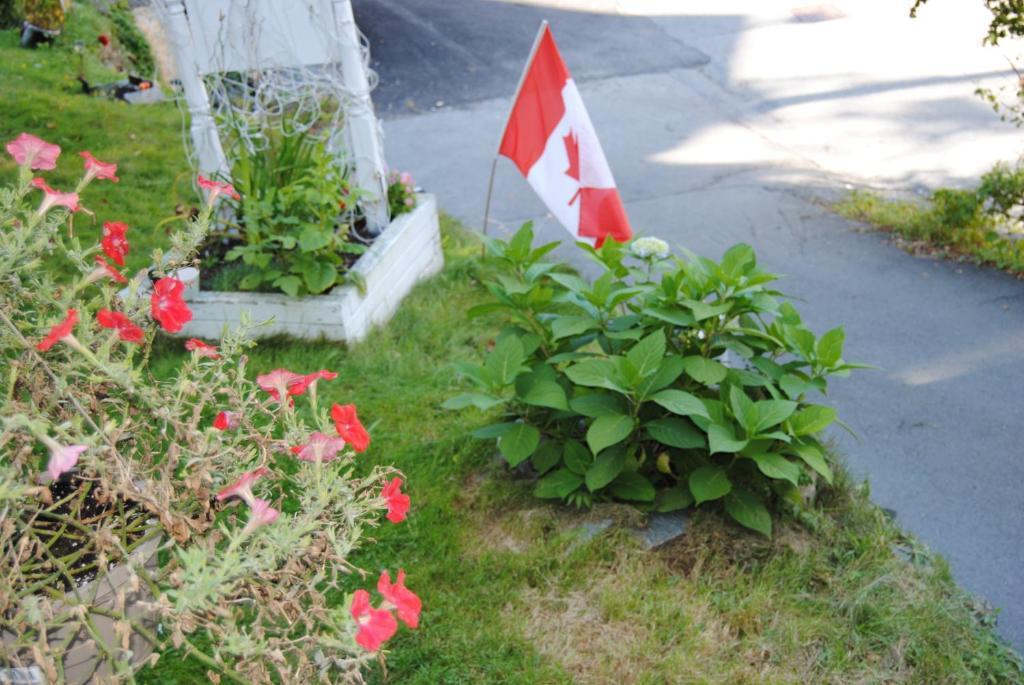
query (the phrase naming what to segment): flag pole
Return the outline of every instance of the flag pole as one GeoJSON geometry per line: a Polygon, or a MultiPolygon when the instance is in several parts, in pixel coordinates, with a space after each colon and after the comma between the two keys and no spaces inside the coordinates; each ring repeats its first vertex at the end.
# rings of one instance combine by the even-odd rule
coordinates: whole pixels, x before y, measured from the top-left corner
{"type": "Polygon", "coordinates": [[[517,101],[525,81],[526,76],[533,61],[545,31],[549,25],[548,20],[542,20],[535,38],[512,99],[510,107],[496,147],[496,151],[493,159],[485,202],[485,209],[483,223],[483,235],[488,236],[489,216],[493,187],[498,159],[500,155],[500,147],[517,101]]]}

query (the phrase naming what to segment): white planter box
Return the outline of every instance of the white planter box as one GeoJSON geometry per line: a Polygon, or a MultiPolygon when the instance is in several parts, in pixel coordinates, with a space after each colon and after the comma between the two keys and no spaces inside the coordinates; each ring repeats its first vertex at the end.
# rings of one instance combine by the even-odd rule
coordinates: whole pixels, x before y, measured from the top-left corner
{"type": "Polygon", "coordinates": [[[323,337],[330,340],[353,342],[363,339],[373,327],[390,320],[403,299],[417,282],[439,272],[444,265],[436,203],[434,195],[420,194],[415,210],[394,219],[351,269],[362,276],[366,285],[365,296],[355,286],[337,286],[328,295],[295,297],[274,293],[230,292],[206,292],[190,286],[184,297],[194,316],[179,335],[187,337],[220,338],[227,329],[237,327],[244,311],[248,313],[253,323],[271,321],[252,330],[253,336],[264,337],[281,334],[310,339],[323,337]]]}

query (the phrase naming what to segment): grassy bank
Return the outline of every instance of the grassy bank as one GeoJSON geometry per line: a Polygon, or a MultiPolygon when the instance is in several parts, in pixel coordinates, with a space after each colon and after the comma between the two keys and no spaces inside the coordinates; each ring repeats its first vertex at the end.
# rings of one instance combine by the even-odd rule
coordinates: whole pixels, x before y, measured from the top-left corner
{"type": "Polygon", "coordinates": [[[993,218],[981,210],[985,202],[969,191],[939,190],[928,203],[888,199],[869,191],[856,190],[833,206],[834,211],[847,218],[866,223],[877,229],[893,234],[900,245],[911,252],[933,255],[1002,269],[1019,277],[1024,276],[1024,241],[996,232],[993,218]]]}
{"type": "MultiPolygon", "coordinates": [[[[842,479],[836,489],[823,494],[802,521],[783,520],[773,540],[745,532],[713,511],[693,513],[687,536],[655,552],[642,552],[628,531],[638,514],[609,504],[589,514],[532,500],[530,482],[514,479],[494,457],[492,445],[466,436],[487,419],[482,413],[441,411],[439,403],[458,391],[453,362],[479,358],[495,332],[485,320],[468,321],[463,312],[487,298],[478,284],[478,249],[451,226],[445,232],[448,264],[443,274],[417,289],[390,325],[349,350],[334,344],[272,342],[255,349],[250,365],[254,372],[282,366],[298,370],[328,367],[341,375],[320,391],[332,401],[355,402],[368,422],[377,422],[368,459],[396,465],[406,473],[414,506],[407,524],[379,529],[379,543],[355,561],[369,572],[402,566],[426,604],[421,629],[400,634],[387,661],[388,675],[374,673],[371,682],[436,683],[1013,683],[1021,679],[1015,657],[991,632],[989,616],[955,586],[944,563],[916,545],[870,502],[865,488],[842,479]],[[622,523],[587,542],[579,528],[586,518],[614,518],[622,523]]],[[[145,676],[145,682],[189,682],[203,673],[186,659],[166,658],[145,676]]],[[[164,369],[181,358],[176,343],[160,359],[164,369]]]]}

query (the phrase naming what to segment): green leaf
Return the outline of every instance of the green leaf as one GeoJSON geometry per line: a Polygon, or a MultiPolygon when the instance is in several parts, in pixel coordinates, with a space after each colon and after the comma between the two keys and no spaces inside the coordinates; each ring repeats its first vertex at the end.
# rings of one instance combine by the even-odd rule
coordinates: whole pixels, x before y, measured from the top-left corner
{"type": "Polygon", "coordinates": [[[571,274],[559,273],[551,273],[550,278],[554,281],[573,292],[582,293],[589,291],[589,286],[586,281],[579,277],[571,274]]]}
{"type": "Polygon", "coordinates": [[[565,468],[554,471],[539,479],[533,494],[538,498],[551,499],[563,499],[580,487],[583,483],[583,479],[580,475],[573,473],[565,468]]]}
{"type": "Polygon", "coordinates": [[[754,250],[748,245],[743,243],[739,243],[730,248],[723,256],[721,263],[721,270],[723,274],[734,280],[740,276],[749,268],[754,266],[756,262],[754,250]]]}
{"type": "Polygon", "coordinates": [[[469,406],[474,406],[482,410],[486,410],[505,402],[503,398],[498,398],[480,393],[467,393],[451,398],[442,403],[441,407],[445,409],[456,410],[463,409],[469,406]]]}
{"type": "Polygon", "coordinates": [[[727,374],[727,368],[719,362],[699,356],[691,356],[683,358],[684,369],[688,375],[697,381],[705,385],[711,385],[716,384],[724,380],[727,374]]]}
{"type": "Polygon", "coordinates": [[[696,322],[721,315],[727,313],[731,307],[731,303],[727,302],[720,304],[710,304],[695,300],[683,300],[680,302],[692,311],[696,322]]]}
{"type": "Polygon", "coordinates": [[[842,327],[837,327],[824,334],[816,343],[816,354],[818,362],[825,367],[833,367],[840,361],[845,338],[845,334],[842,327]]]}
{"type": "Polygon", "coordinates": [[[689,312],[683,309],[671,308],[655,307],[645,309],[640,312],[643,314],[670,323],[683,327],[692,325],[695,321],[693,315],[689,312]]]}
{"type": "Polygon", "coordinates": [[[600,452],[587,472],[585,478],[587,488],[592,492],[599,490],[615,479],[623,470],[625,464],[626,450],[622,445],[600,452]]]}
{"type": "Polygon", "coordinates": [[[337,278],[337,269],[331,264],[324,262],[315,262],[303,269],[302,276],[307,288],[311,293],[316,294],[322,293],[334,285],[337,278]]]}
{"type": "Polygon", "coordinates": [[[789,448],[809,466],[826,480],[827,483],[832,484],[833,480],[833,474],[822,452],[817,446],[810,444],[799,444],[789,448]]]}
{"type": "Polygon", "coordinates": [[[640,377],[646,377],[654,373],[660,367],[661,359],[665,356],[666,344],[664,330],[659,329],[645,337],[633,346],[626,354],[627,359],[640,377]]]}
{"type": "Polygon", "coordinates": [[[731,429],[720,424],[712,424],[708,430],[709,447],[712,454],[717,453],[734,453],[740,451],[748,444],[748,440],[740,440],[736,438],[731,429]]]}
{"type": "Polygon", "coordinates": [[[730,493],[725,499],[724,504],[726,510],[737,522],[746,527],[770,537],[772,532],[772,524],[771,517],[762,500],[756,495],[746,490],[738,488],[730,493]]]}
{"type": "Polygon", "coordinates": [[[655,489],[649,480],[635,471],[623,471],[610,485],[609,490],[614,497],[629,501],[650,502],[654,500],[656,494],[655,489]]]}
{"type": "Polygon", "coordinates": [[[597,417],[589,428],[586,437],[587,443],[592,453],[597,454],[609,447],[620,442],[630,435],[634,428],[634,423],[631,417],[623,415],[611,415],[597,417]]]}
{"type": "Polygon", "coordinates": [[[689,488],[695,499],[696,504],[721,498],[731,491],[732,485],[725,470],[712,466],[703,466],[693,471],[690,475],[688,480],[689,488]]]}
{"type": "Polygon", "coordinates": [[[564,446],[562,454],[562,459],[566,467],[575,473],[583,476],[593,462],[593,455],[583,444],[575,440],[567,440],[564,446]]]}
{"type": "Polygon", "coordinates": [[[744,390],[739,386],[733,386],[729,393],[730,408],[735,418],[745,429],[749,435],[754,434],[758,416],[756,407],[753,401],[749,399],[744,390]]]}
{"type": "Polygon", "coordinates": [[[599,417],[625,414],[628,410],[628,406],[621,396],[597,392],[575,396],[569,403],[570,409],[584,416],[595,418],[599,417]]]}
{"type": "Polygon", "coordinates": [[[298,296],[302,282],[299,277],[292,275],[284,275],[274,280],[273,285],[286,294],[294,297],[298,296]]]}
{"type": "Polygon", "coordinates": [[[518,424],[511,422],[504,422],[486,425],[471,432],[471,436],[478,439],[490,439],[499,438],[518,424]]]}
{"type": "Polygon", "coordinates": [[[540,439],[540,432],[534,427],[525,423],[515,423],[512,427],[501,435],[498,440],[498,448],[511,466],[515,466],[531,456],[538,446],[540,439]]]}
{"type": "Polygon", "coordinates": [[[654,510],[660,512],[669,512],[687,508],[694,503],[694,499],[688,488],[684,484],[680,484],[673,487],[660,491],[656,497],[654,510]]]}
{"type": "Polygon", "coordinates": [[[258,272],[253,273],[249,273],[242,278],[239,283],[240,290],[252,290],[258,287],[262,281],[262,274],[258,272]]]}
{"type": "Polygon", "coordinates": [[[552,333],[555,340],[582,334],[598,326],[598,322],[590,317],[582,316],[559,316],[552,321],[551,326],[552,333]]]}
{"type": "Polygon", "coordinates": [[[779,382],[779,387],[792,399],[797,399],[803,394],[814,389],[815,386],[808,380],[792,374],[786,374],[779,382]]]}
{"type": "Polygon", "coordinates": [[[757,465],[760,471],[765,475],[771,478],[776,479],[786,480],[790,482],[795,486],[799,486],[799,478],[801,471],[800,467],[779,454],[775,453],[758,453],[749,456],[757,465]]]}
{"type": "Polygon", "coordinates": [[[703,449],[706,445],[704,435],[684,419],[670,417],[658,419],[648,422],[644,426],[651,438],[661,444],[682,449],[703,449]]]}
{"type": "Polygon", "coordinates": [[[622,393],[627,392],[613,379],[617,378],[617,372],[615,364],[611,360],[603,359],[589,359],[577,363],[567,368],[565,373],[575,384],[591,387],[598,387],[610,389],[622,393]]]}
{"type": "Polygon", "coordinates": [[[769,428],[777,425],[789,418],[795,411],[798,403],[784,400],[765,400],[756,403],[757,420],[753,433],[758,434],[769,428]]]}
{"type": "Polygon", "coordinates": [[[672,413],[683,416],[696,416],[709,417],[704,403],[700,399],[690,393],[679,390],[670,389],[656,393],[650,399],[672,413]]]}
{"type": "Polygon", "coordinates": [[[323,248],[327,246],[331,243],[333,237],[333,233],[315,226],[307,225],[303,229],[299,237],[298,243],[301,252],[312,252],[323,248]]]}
{"type": "Polygon", "coordinates": [[[562,450],[556,441],[549,440],[541,443],[530,459],[531,463],[539,474],[543,474],[550,470],[560,462],[562,457],[562,450]]]}
{"type": "Polygon", "coordinates": [[[520,394],[520,400],[526,404],[568,411],[569,407],[564,390],[556,381],[530,379],[524,392],[520,394]]]}
{"type": "Polygon", "coordinates": [[[790,420],[790,425],[794,436],[802,436],[815,434],[827,428],[836,418],[837,413],[834,408],[821,405],[810,405],[796,413],[790,420]]]}
{"type": "Polygon", "coordinates": [[[657,371],[652,375],[644,379],[636,389],[636,396],[640,402],[652,393],[655,393],[672,384],[683,372],[683,359],[676,355],[670,355],[663,358],[657,371]]]}
{"type": "Polygon", "coordinates": [[[516,335],[507,335],[499,338],[499,339],[485,362],[485,366],[491,370],[502,386],[510,384],[521,371],[526,355],[521,341],[516,335]]]}

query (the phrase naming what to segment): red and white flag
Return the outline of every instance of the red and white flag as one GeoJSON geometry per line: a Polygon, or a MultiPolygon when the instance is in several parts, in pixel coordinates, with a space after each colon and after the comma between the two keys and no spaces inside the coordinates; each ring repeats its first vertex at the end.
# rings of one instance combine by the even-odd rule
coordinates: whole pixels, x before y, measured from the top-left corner
{"type": "Polygon", "coordinates": [[[608,235],[620,242],[630,240],[632,232],[607,161],[576,86],[557,48],[546,21],[542,26],[533,54],[527,65],[500,144],[499,153],[512,160],[553,214],[575,238],[599,246],[608,235]]]}

